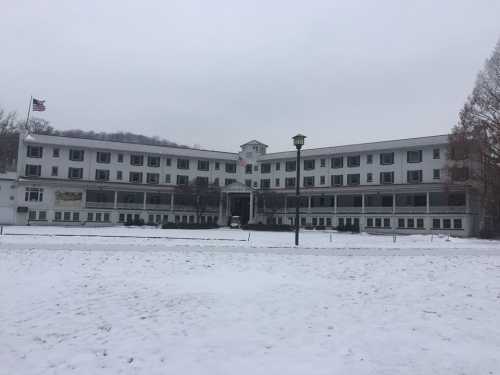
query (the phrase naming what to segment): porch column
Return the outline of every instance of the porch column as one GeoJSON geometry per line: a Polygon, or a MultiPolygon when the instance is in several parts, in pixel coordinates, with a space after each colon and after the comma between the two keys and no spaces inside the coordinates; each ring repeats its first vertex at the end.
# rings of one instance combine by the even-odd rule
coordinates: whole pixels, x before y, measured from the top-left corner
{"type": "Polygon", "coordinates": [[[226,194],[226,217],[229,217],[230,215],[230,214],[229,202],[230,204],[229,195],[227,192],[226,194]]]}
{"type": "Polygon", "coordinates": [[[146,210],[146,202],[147,202],[146,200],[147,196],[147,192],[144,192],[143,201],[143,210],[146,210]]]}
{"type": "Polygon", "coordinates": [[[114,191],[114,205],[113,207],[116,211],[117,207],[117,191],[114,191]]]}
{"type": "Polygon", "coordinates": [[[308,198],[308,212],[310,215],[311,211],[311,208],[312,196],[309,195],[308,198]]]}
{"type": "Polygon", "coordinates": [[[333,196],[334,200],[334,215],[338,214],[337,213],[337,195],[335,195],[333,196]]]}
{"type": "Polygon", "coordinates": [[[287,223],[287,197],[288,196],[284,195],[284,210],[283,219],[283,223],[287,223]]]}
{"type": "Polygon", "coordinates": [[[365,194],[363,193],[361,194],[362,198],[362,202],[361,211],[364,216],[365,212],[365,194]]]}
{"type": "Polygon", "coordinates": [[[365,229],[365,195],[363,192],[361,195],[362,199],[361,214],[360,222],[359,227],[360,231],[364,231],[365,229]]]}
{"type": "Polygon", "coordinates": [[[394,215],[396,212],[396,195],[394,192],[392,195],[393,200],[392,209],[392,214],[394,215]]]}
{"type": "Polygon", "coordinates": [[[253,192],[250,192],[249,210],[249,220],[252,224],[253,222],[254,210],[253,205],[254,197],[253,192]]]}
{"type": "Polygon", "coordinates": [[[428,192],[426,192],[426,213],[429,214],[430,212],[430,193],[428,192]]]}
{"type": "Polygon", "coordinates": [[[173,212],[174,210],[174,192],[172,192],[170,196],[170,211],[173,212]]]}
{"type": "Polygon", "coordinates": [[[223,194],[221,191],[220,195],[219,204],[219,211],[218,224],[220,227],[223,223],[222,219],[223,213],[223,194]]]}

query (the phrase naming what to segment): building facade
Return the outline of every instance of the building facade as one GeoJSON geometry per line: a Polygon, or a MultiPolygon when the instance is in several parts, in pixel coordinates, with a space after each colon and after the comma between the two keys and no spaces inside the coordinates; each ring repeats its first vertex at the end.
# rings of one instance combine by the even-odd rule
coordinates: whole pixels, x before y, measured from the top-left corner
{"type": "MultiPolygon", "coordinates": [[[[0,221],[5,224],[96,225],[113,225],[142,218],[146,223],[217,223],[224,226],[232,215],[240,216],[244,222],[294,224],[296,163],[296,151],[267,153],[267,145],[255,140],[245,143],[237,153],[176,147],[157,146],[32,134],[15,136],[17,160],[8,162],[9,168],[0,169],[0,221]],[[194,183],[219,186],[218,196],[200,208],[187,198],[182,188],[194,183]]],[[[476,213],[474,197],[466,186],[446,184],[446,163],[447,135],[303,150],[301,162],[301,225],[308,227],[358,226],[363,231],[378,233],[448,233],[459,236],[470,236],[476,233],[476,213]]]]}

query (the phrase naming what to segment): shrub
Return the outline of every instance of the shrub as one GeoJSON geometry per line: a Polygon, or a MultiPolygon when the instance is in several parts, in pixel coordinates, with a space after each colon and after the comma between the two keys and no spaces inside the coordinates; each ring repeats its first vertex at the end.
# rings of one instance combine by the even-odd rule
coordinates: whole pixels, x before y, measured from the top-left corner
{"type": "Polygon", "coordinates": [[[242,229],[246,230],[267,231],[293,231],[294,227],[289,225],[283,224],[245,224],[247,225],[242,225],[242,229]]]}
{"type": "Polygon", "coordinates": [[[212,224],[190,223],[175,223],[170,222],[162,224],[162,229],[211,229],[218,228],[218,224],[212,224]]]}

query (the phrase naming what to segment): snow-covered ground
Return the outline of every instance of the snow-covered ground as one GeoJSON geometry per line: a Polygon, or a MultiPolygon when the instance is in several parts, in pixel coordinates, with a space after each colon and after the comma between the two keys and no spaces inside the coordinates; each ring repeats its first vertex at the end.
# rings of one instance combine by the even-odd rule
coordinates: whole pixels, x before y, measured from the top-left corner
{"type": "Polygon", "coordinates": [[[500,242],[471,239],[457,239],[444,236],[398,236],[395,243],[392,237],[314,232],[301,233],[301,248],[294,248],[292,233],[251,233],[227,229],[195,231],[146,228],[91,228],[5,227],[3,233],[20,234],[0,236],[0,374],[347,374],[500,374],[500,242]],[[46,234],[80,234],[76,237],[46,236],[46,234]],[[134,237],[87,237],[97,235],[134,237]]]}

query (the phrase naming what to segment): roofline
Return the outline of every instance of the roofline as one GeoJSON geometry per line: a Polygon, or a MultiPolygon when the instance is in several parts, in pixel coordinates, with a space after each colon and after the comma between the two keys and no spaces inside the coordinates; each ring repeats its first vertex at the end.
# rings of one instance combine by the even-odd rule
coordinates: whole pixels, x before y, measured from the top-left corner
{"type": "Polygon", "coordinates": [[[91,141],[102,142],[108,142],[120,144],[131,144],[145,146],[155,147],[172,148],[184,150],[206,151],[211,152],[223,153],[232,155],[237,156],[238,154],[237,152],[219,151],[219,150],[196,148],[187,146],[175,145],[168,145],[152,144],[136,142],[128,142],[113,140],[107,140],[97,139],[86,137],[79,137],[58,135],[35,133],[29,133],[26,135],[41,136],[45,136],[58,138],[79,139],[91,141]]]}
{"type": "MultiPolygon", "coordinates": [[[[327,146],[312,148],[302,149],[303,151],[307,150],[308,151],[312,151],[342,147],[362,146],[365,145],[373,145],[381,143],[402,141],[422,139],[429,138],[445,136],[449,136],[449,134],[439,134],[435,135],[426,136],[407,138],[395,139],[391,139],[372,142],[367,142],[348,144],[337,145],[331,146],[327,146]]],[[[266,157],[270,156],[274,154],[278,154],[288,152],[295,152],[295,150],[287,150],[285,151],[281,151],[268,153],[265,155],[266,157]]]]}

